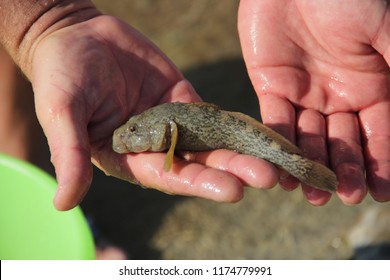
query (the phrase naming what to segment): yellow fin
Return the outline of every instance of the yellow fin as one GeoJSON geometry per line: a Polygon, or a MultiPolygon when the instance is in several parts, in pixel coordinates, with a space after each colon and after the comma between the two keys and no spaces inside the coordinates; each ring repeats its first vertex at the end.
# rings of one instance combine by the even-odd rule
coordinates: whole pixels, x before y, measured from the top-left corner
{"type": "Polygon", "coordinates": [[[255,119],[249,116],[239,112],[236,112],[224,111],[231,115],[251,125],[274,140],[274,141],[280,145],[282,149],[288,152],[293,154],[297,154],[301,155],[302,151],[295,145],[283,136],[276,132],[270,128],[264,125],[255,119]]]}
{"type": "Polygon", "coordinates": [[[174,153],[177,142],[178,136],[178,128],[175,122],[174,121],[170,121],[171,136],[171,140],[170,147],[166,155],[165,161],[164,164],[164,170],[167,172],[171,169],[173,161],[174,153]]]}

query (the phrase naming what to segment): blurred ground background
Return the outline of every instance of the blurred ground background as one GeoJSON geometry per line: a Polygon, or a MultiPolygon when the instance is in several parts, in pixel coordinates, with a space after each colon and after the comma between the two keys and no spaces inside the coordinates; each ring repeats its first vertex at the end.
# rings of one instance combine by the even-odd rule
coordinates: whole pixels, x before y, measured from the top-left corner
{"type": "MultiPolygon", "coordinates": [[[[384,228],[390,225],[389,204],[378,204],[367,198],[363,204],[355,206],[345,206],[335,197],[324,207],[315,207],[308,204],[299,189],[288,193],[277,187],[271,190],[247,190],[245,197],[241,202],[234,204],[221,204],[200,199],[171,196],[151,190],[146,190],[106,176],[96,170],[93,186],[82,205],[83,209],[93,220],[100,232],[112,242],[122,247],[135,259],[347,259],[353,255],[353,242],[367,235],[365,231],[354,227],[364,213],[381,213],[381,220],[368,219],[368,228],[377,228],[379,222],[384,228]]],[[[119,17],[141,31],[165,52],[182,70],[204,100],[218,104],[227,109],[241,111],[258,118],[258,105],[242,60],[236,27],[238,0],[219,1],[211,0],[182,1],[176,0],[115,0],[111,1],[95,0],[95,4],[104,12],[119,17]]]]}

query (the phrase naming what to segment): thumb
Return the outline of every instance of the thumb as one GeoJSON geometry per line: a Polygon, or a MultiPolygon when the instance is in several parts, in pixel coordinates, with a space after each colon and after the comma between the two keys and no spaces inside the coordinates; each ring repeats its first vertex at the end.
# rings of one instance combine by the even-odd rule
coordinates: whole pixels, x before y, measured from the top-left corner
{"type": "Polygon", "coordinates": [[[58,186],[54,199],[54,205],[59,210],[68,210],[79,204],[88,190],[90,186],[92,178],[92,169],[90,147],[88,137],[87,126],[86,109],[82,110],[82,106],[76,101],[68,95],[57,91],[53,91],[49,94],[39,91],[35,91],[36,101],[36,108],[38,117],[47,138],[51,154],[51,160],[55,168],[58,186]]]}

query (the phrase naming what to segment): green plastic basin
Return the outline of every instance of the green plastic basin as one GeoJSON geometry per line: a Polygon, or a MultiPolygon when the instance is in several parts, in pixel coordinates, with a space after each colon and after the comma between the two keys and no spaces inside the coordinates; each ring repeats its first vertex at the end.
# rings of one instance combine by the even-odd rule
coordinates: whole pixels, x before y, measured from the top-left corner
{"type": "Polygon", "coordinates": [[[28,163],[5,155],[0,154],[0,259],[29,259],[48,260],[53,259],[57,260],[66,259],[95,259],[95,254],[93,238],[86,220],[79,206],[67,212],[56,211],[52,202],[56,186],[55,180],[45,172],[28,163]]]}

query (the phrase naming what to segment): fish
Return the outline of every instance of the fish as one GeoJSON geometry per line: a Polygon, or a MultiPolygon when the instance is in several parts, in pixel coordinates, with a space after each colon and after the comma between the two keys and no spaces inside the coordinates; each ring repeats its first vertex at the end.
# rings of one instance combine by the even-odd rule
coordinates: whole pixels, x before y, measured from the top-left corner
{"type": "Polygon", "coordinates": [[[112,139],[112,147],[115,152],[120,154],[129,153],[156,152],[167,152],[164,164],[164,170],[169,171],[172,167],[175,151],[187,151],[194,152],[209,151],[219,149],[227,149],[242,154],[254,156],[265,160],[284,170],[305,184],[325,191],[334,192],[338,184],[335,173],[330,169],[321,163],[308,159],[298,147],[281,135],[255,119],[243,113],[227,111],[214,104],[203,102],[188,103],[175,102],[171,103],[165,103],[152,107],[137,115],[130,117],[128,121],[114,131],[112,139]]]}

